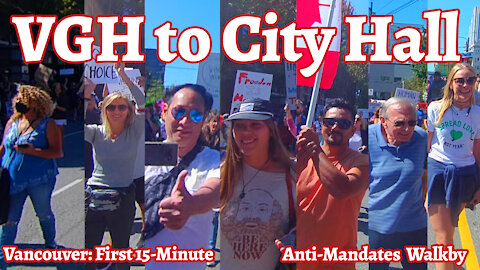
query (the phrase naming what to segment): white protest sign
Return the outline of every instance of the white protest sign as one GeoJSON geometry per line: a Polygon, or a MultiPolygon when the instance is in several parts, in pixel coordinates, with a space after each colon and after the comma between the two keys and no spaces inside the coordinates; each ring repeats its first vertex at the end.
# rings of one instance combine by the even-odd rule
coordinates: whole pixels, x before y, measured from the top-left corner
{"type": "Polygon", "coordinates": [[[220,110],[220,53],[211,53],[207,59],[203,61],[199,64],[197,79],[197,84],[204,86],[208,92],[213,96],[213,102],[212,109],[216,110],[220,110]]]}
{"type": "MultiPolygon", "coordinates": [[[[134,99],[127,85],[123,82],[121,78],[120,78],[117,83],[108,84],[108,89],[109,93],[112,93],[119,92],[127,96],[129,100],[134,100],[134,99]]],[[[125,72],[129,79],[138,87],[143,91],[145,90],[137,84],[137,78],[141,76],[140,70],[138,69],[125,68],[125,72]]]]}
{"type": "Polygon", "coordinates": [[[238,109],[241,102],[246,99],[257,98],[266,100],[270,100],[272,82],[273,78],[272,74],[261,73],[253,72],[249,71],[237,70],[232,102],[230,114],[238,109]]]}
{"type": "Polygon", "coordinates": [[[285,67],[286,89],[286,99],[285,103],[289,105],[289,109],[292,110],[296,110],[297,89],[296,78],[296,65],[291,63],[285,62],[285,67]]]}
{"type": "Polygon", "coordinates": [[[93,83],[98,84],[105,84],[118,83],[119,81],[118,75],[114,67],[113,63],[96,63],[95,60],[96,55],[100,52],[100,46],[93,45],[92,53],[93,57],[91,61],[85,63],[84,68],[84,77],[90,79],[93,83]]]}
{"type": "Polygon", "coordinates": [[[396,88],[395,95],[395,97],[401,97],[410,100],[412,103],[416,105],[418,102],[418,101],[420,94],[419,92],[411,90],[400,88],[396,88]]]}

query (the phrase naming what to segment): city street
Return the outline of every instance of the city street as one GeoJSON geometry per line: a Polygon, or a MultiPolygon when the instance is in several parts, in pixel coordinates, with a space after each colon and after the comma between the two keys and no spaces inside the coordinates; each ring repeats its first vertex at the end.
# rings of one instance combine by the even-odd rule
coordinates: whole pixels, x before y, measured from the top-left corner
{"type": "MultiPolygon", "coordinates": [[[[52,207],[56,218],[57,242],[62,248],[84,248],[84,187],[83,182],[84,172],[83,165],[84,161],[83,152],[83,121],[69,121],[64,133],[64,157],[58,160],[58,164],[60,173],[57,177],[57,181],[52,198],[52,207]]],[[[38,221],[29,198],[27,200],[20,223],[16,242],[21,249],[29,248],[34,249],[39,248],[43,248],[43,239],[38,221]]],[[[53,263],[48,264],[44,263],[40,264],[35,264],[35,267],[28,267],[28,263],[12,267],[12,269],[38,269],[38,266],[47,266],[41,269],[83,269],[83,265],[79,264],[58,264],[56,268],[53,263]]]]}

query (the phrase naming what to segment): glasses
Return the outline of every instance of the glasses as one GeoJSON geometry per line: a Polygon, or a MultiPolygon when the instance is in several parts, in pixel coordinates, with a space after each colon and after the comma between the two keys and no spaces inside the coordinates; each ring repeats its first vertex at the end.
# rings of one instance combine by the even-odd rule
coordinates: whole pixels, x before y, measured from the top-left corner
{"type": "Polygon", "coordinates": [[[477,78],[474,75],[473,77],[465,78],[457,78],[453,79],[455,83],[455,84],[460,85],[464,85],[465,83],[465,82],[469,85],[474,85],[476,81],[477,78]]]}
{"type": "Polygon", "coordinates": [[[323,119],[323,124],[328,128],[332,127],[335,125],[336,125],[341,129],[346,129],[350,128],[353,124],[352,121],[344,119],[326,118],[323,119]]]}
{"type": "MultiPolygon", "coordinates": [[[[171,111],[172,115],[176,121],[182,118],[187,115],[187,110],[183,108],[173,108],[171,111]]],[[[196,110],[192,110],[189,112],[190,118],[195,124],[196,124],[202,121],[203,119],[203,113],[196,110]]]]}
{"type": "Polygon", "coordinates": [[[404,124],[408,124],[408,126],[413,127],[417,124],[417,120],[412,120],[406,121],[402,120],[394,121],[394,122],[388,119],[387,120],[394,124],[395,127],[402,127],[406,125],[404,124]]]}
{"type": "Polygon", "coordinates": [[[118,110],[122,112],[127,110],[128,106],[123,104],[121,105],[115,105],[109,104],[111,105],[106,106],[106,110],[110,112],[112,112],[116,110],[118,107],[118,110]]]}

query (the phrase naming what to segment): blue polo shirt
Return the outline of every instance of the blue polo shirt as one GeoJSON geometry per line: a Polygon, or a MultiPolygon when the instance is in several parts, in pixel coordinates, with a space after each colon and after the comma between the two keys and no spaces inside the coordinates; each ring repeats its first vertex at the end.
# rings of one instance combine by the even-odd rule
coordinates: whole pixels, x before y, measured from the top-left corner
{"type": "Polygon", "coordinates": [[[384,234],[389,234],[399,232],[408,232],[426,228],[427,224],[427,215],[424,206],[422,174],[424,173],[427,154],[427,135],[426,131],[416,125],[414,132],[410,141],[397,146],[389,145],[386,141],[381,132],[381,128],[380,124],[374,124],[369,126],[368,142],[369,152],[369,229],[384,234]]]}

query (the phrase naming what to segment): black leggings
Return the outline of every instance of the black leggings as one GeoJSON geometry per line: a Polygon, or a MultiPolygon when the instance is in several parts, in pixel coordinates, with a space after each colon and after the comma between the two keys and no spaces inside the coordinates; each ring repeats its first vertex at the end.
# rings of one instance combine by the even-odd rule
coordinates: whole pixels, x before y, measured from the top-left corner
{"type": "MultiPolygon", "coordinates": [[[[93,249],[93,247],[101,244],[104,233],[108,227],[112,242],[112,248],[119,249],[124,249],[129,247],[129,241],[135,214],[135,192],[133,188],[128,191],[126,195],[122,196],[120,206],[117,210],[111,211],[93,211],[87,208],[86,210],[85,225],[85,249],[93,249]]],[[[130,269],[130,263],[117,263],[116,265],[117,269],[130,269]]],[[[85,269],[95,269],[95,263],[86,264],[85,269]]]]}

